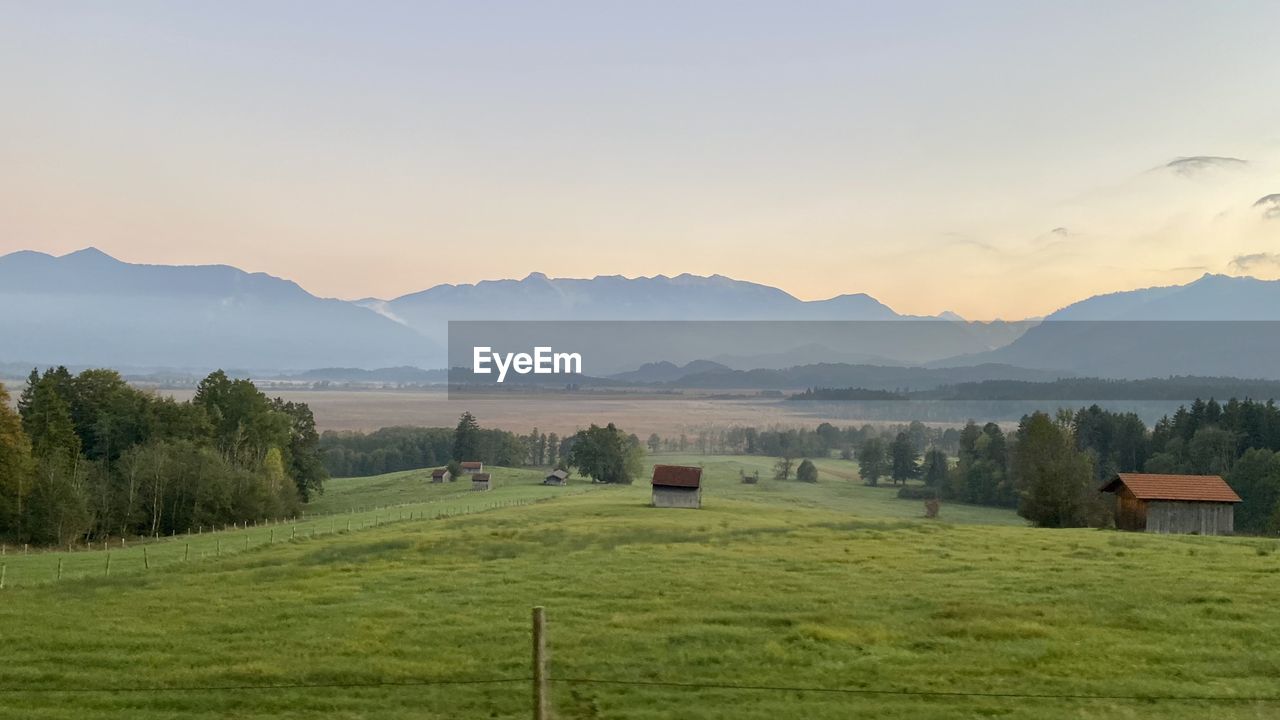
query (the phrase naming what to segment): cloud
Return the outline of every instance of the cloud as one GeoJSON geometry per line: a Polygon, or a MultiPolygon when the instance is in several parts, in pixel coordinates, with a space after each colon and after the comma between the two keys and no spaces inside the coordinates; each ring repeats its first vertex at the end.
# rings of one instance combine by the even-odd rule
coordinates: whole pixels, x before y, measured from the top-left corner
{"type": "Polygon", "coordinates": [[[1179,157],[1167,163],[1164,167],[1184,177],[1195,177],[1214,170],[1240,168],[1247,165],[1247,161],[1238,158],[1218,156],[1191,156],[1187,157],[1179,157]]]}
{"type": "Polygon", "coordinates": [[[1252,272],[1260,269],[1275,268],[1280,268],[1280,253],[1263,252],[1239,255],[1231,260],[1230,265],[1233,269],[1245,272],[1252,272]]]}
{"type": "Polygon", "coordinates": [[[1273,193],[1265,196],[1256,201],[1253,206],[1262,208],[1263,217],[1267,219],[1280,219],[1280,193],[1273,193]]]}

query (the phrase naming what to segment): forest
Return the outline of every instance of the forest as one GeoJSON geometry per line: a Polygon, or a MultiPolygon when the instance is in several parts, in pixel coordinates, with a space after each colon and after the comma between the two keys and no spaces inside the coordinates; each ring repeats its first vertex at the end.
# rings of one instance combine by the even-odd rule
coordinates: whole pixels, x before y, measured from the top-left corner
{"type": "Polygon", "coordinates": [[[74,374],[60,367],[31,373],[13,411],[8,391],[0,384],[0,536],[21,543],[56,544],[101,540],[109,536],[166,535],[218,525],[292,516],[312,494],[322,491],[327,474],[320,460],[315,420],[307,405],[268,398],[247,379],[232,379],[220,370],[202,379],[192,400],[180,402],[131,387],[113,370],[93,369],[74,374]]]}

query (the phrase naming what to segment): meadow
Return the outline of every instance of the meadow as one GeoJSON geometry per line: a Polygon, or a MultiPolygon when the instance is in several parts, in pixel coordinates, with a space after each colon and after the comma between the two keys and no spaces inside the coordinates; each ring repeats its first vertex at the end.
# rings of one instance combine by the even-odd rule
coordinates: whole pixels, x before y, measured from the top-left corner
{"type": "MultiPolygon", "coordinates": [[[[553,697],[557,718],[1021,718],[1265,718],[1280,712],[1275,680],[1280,674],[1280,618],[1271,608],[1280,583],[1280,556],[1274,540],[1126,534],[1113,531],[1034,529],[1005,510],[944,504],[939,520],[923,520],[921,502],[898,500],[892,487],[868,488],[855,481],[855,463],[824,459],[818,485],[769,480],[770,459],[665,455],[654,461],[705,465],[706,485],[702,511],[647,508],[648,485],[542,487],[536,470],[503,470],[492,492],[461,494],[459,484],[431,486],[422,471],[335,481],[291,537],[244,550],[111,574],[65,573],[63,580],[20,583],[0,593],[0,718],[520,718],[529,717],[529,608],[543,604],[549,616],[553,697]],[[382,518],[347,531],[333,520],[370,514],[382,518]],[[739,471],[761,471],[760,485],[740,484],[739,471]]],[[[213,533],[229,545],[264,527],[213,533]]],[[[55,560],[96,553],[43,553],[38,562],[55,560]]],[[[154,540],[150,548],[181,547],[188,539],[154,540]]]]}

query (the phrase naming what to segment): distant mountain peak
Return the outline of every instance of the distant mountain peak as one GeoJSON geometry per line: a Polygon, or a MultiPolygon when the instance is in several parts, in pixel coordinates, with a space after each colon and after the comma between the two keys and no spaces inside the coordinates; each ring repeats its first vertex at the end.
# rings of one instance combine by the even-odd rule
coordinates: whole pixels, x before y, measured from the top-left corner
{"type": "Polygon", "coordinates": [[[66,260],[89,261],[107,261],[115,263],[122,262],[112,256],[94,246],[90,246],[62,255],[59,259],[66,260]]]}

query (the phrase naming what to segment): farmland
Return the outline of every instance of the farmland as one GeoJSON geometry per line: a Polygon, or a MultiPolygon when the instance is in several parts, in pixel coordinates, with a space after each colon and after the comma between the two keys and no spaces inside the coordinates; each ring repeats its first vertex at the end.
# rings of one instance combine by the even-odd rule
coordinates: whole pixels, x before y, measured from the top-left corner
{"type": "MultiPolygon", "coordinates": [[[[694,432],[711,427],[721,428],[733,425],[778,425],[811,427],[824,420],[846,424],[853,420],[836,413],[816,413],[800,404],[774,398],[752,397],[753,391],[744,391],[740,399],[724,399],[697,392],[679,395],[640,396],[633,394],[530,395],[515,393],[451,400],[444,388],[413,391],[379,390],[304,390],[269,388],[269,394],[291,401],[307,403],[315,412],[320,430],[347,430],[370,431],[395,425],[452,426],[463,411],[470,410],[488,426],[515,429],[536,425],[544,432],[572,433],[605,416],[637,434],[694,432]]],[[[193,391],[165,389],[155,391],[182,401],[191,398],[193,391]]]]}
{"type": "Polygon", "coordinates": [[[134,549],[114,550],[120,571],[102,577],[103,550],[7,557],[12,585],[0,595],[0,718],[519,718],[528,717],[528,611],[544,604],[550,617],[554,701],[559,718],[1057,718],[1258,718],[1275,716],[1276,702],[1133,700],[1163,696],[1272,697],[1280,665],[1280,619],[1270,608],[1280,584],[1280,554],[1273,539],[1146,536],[1109,531],[1033,529],[1007,510],[945,505],[938,521],[923,520],[920,504],[853,481],[856,464],[823,459],[818,485],[771,481],[768,458],[659,455],[651,461],[706,465],[702,511],[661,511],[646,507],[648,486],[542,488],[534,470],[498,470],[490,493],[466,493],[462,483],[431,486],[422,471],[334,481],[286,539],[290,523],[152,541],[153,568],[138,569],[134,549]],[[180,560],[177,549],[211,540],[235,551],[180,560]],[[23,581],[26,561],[47,578],[63,558],[64,579],[23,581]],[[760,485],[741,485],[738,471],[761,471],[760,485]],[[1114,699],[1029,698],[1024,695],[1109,696],[1114,699]],[[484,684],[427,685],[432,680],[495,681],[484,684]],[[807,692],[777,688],[818,688],[876,692],[807,692]],[[752,691],[707,685],[756,686],[752,691]]]}

